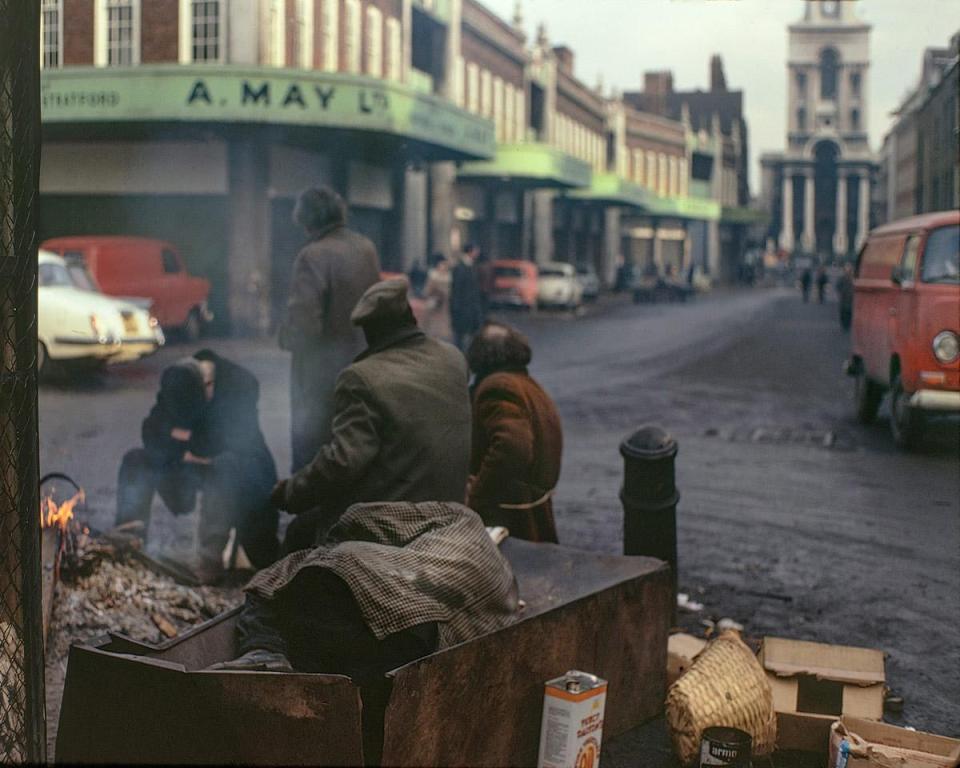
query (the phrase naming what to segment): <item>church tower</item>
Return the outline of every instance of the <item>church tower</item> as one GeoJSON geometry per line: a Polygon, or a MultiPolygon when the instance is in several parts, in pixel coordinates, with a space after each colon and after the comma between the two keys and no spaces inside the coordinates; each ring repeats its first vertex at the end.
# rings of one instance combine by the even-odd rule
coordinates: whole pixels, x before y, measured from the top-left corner
{"type": "Polygon", "coordinates": [[[777,186],[773,219],[779,222],[779,241],[782,249],[818,255],[822,258],[847,256],[859,246],[869,230],[870,192],[875,161],[869,147],[867,123],[870,25],[858,18],[859,2],[851,0],[805,0],[803,18],[789,27],[787,67],[787,130],[785,154],[763,158],[765,177],[777,186]]]}

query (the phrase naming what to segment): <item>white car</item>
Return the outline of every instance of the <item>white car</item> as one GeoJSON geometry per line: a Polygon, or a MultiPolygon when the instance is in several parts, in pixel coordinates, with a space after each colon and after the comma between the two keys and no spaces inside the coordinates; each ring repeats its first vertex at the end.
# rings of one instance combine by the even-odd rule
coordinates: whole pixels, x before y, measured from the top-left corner
{"type": "Polygon", "coordinates": [[[148,310],[131,302],[106,296],[100,292],[92,278],[81,263],[69,263],[55,254],[41,250],[38,255],[38,370],[42,370],[48,361],[95,361],[112,363],[132,361],[153,353],[164,344],[164,335],[158,323],[148,310]]]}
{"type": "Polygon", "coordinates": [[[577,276],[576,270],[572,265],[564,263],[549,263],[540,267],[538,283],[538,304],[543,307],[561,307],[574,310],[582,304],[583,296],[583,286],[577,276]]]}

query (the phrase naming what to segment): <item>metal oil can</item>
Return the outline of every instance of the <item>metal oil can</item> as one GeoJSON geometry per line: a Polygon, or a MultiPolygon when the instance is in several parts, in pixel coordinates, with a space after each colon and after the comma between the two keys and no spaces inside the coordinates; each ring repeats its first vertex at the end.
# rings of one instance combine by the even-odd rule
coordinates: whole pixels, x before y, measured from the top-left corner
{"type": "Polygon", "coordinates": [[[709,768],[713,766],[724,766],[728,768],[751,768],[752,737],[742,730],[730,727],[708,727],[703,730],[701,743],[700,768],[709,768]]]}
{"type": "Polygon", "coordinates": [[[589,673],[573,670],[560,677],[546,682],[539,748],[538,768],[598,768],[599,764],[607,681],[589,673]]]}

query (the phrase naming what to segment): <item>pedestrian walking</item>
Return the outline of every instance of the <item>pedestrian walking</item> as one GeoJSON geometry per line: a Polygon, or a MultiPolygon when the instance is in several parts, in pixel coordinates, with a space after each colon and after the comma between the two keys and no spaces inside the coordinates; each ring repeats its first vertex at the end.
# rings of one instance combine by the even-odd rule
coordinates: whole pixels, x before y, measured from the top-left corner
{"type": "Polygon", "coordinates": [[[290,378],[292,466],[293,473],[308,464],[322,445],[329,441],[332,429],[333,395],[337,377],[363,347],[362,334],[350,323],[350,313],[364,291],[379,280],[379,262],[375,247],[370,240],[346,227],[346,205],[337,193],[326,187],[307,189],[300,195],[294,211],[294,220],[305,229],[311,239],[294,260],[286,321],[281,328],[279,341],[282,348],[292,353],[290,378]]]}
{"type": "Polygon", "coordinates": [[[852,323],[853,299],[854,292],[853,287],[853,265],[848,262],[844,264],[843,271],[836,284],[836,289],[838,297],[840,323],[844,330],[849,330],[852,323]]]}
{"type": "Polygon", "coordinates": [[[466,359],[452,346],[429,337],[419,329],[407,299],[407,280],[399,278],[375,284],[363,294],[350,317],[363,330],[368,348],[340,374],[336,385],[333,433],[329,442],[321,447],[311,463],[275,487],[272,497],[273,504],[298,516],[288,527],[283,549],[288,552],[314,546],[351,503],[379,501],[463,501],[470,455],[470,408],[466,359]]]}
{"type": "Polygon", "coordinates": [[[116,525],[142,521],[146,540],[155,492],[176,517],[192,512],[199,492],[201,496],[199,519],[199,553],[191,568],[202,583],[215,583],[222,575],[222,557],[232,528],[237,528],[238,540],[250,562],[259,569],[275,561],[279,550],[277,535],[278,516],[269,501],[277,476],[274,461],[260,430],[258,415],[259,383],[251,372],[211,351],[203,350],[168,367],[162,374],[156,402],[141,427],[143,446],[126,453],[119,468],[116,525]]]}
{"type": "Polygon", "coordinates": [[[494,272],[493,263],[485,252],[478,249],[474,259],[474,266],[479,290],[481,309],[481,322],[486,321],[489,313],[490,303],[490,298],[494,290],[495,277],[494,272]]]}
{"type": "Polygon", "coordinates": [[[451,323],[450,298],[452,280],[448,261],[440,254],[434,254],[431,260],[431,267],[427,275],[423,291],[423,295],[426,305],[422,320],[422,327],[425,333],[435,338],[448,342],[453,342],[453,333],[451,323]]]}
{"type": "Polygon", "coordinates": [[[482,306],[479,285],[474,267],[473,258],[478,249],[469,243],[464,248],[452,270],[450,303],[451,323],[455,345],[462,351],[465,351],[470,340],[482,324],[482,306]]]}
{"type": "Polygon", "coordinates": [[[806,267],[801,276],[801,286],[803,302],[808,304],[809,296],[813,280],[813,276],[810,267],[806,267]]]}
{"type": "Polygon", "coordinates": [[[826,288],[829,282],[825,267],[821,265],[817,268],[816,280],[818,303],[823,305],[825,302],[825,296],[826,288]]]}
{"type": "Polygon", "coordinates": [[[513,536],[533,541],[558,542],[552,506],[552,496],[560,475],[562,450],[562,429],[559,415],[551,398],[529,374],[527,367],[532,356],[528,340],[510,326],[487,322],[473,340],[468,351],[468,362],[474,374],[472,444],[467,504],[481,515],[488,526],[506,526],[513,536]]]}

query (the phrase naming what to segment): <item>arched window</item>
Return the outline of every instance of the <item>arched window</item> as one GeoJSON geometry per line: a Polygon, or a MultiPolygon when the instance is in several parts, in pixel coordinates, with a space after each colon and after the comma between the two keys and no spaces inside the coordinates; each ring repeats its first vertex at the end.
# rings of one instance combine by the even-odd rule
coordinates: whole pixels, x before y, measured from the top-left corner
{"type": "Polygon", "coordinates": [[[837,96],[837,89],[839,62],[839,55],[835,49],[831,48],[826,48],[821,51],[820,58],[820,70],[821,98],[825,100],[835,100],[837,96]]]}

